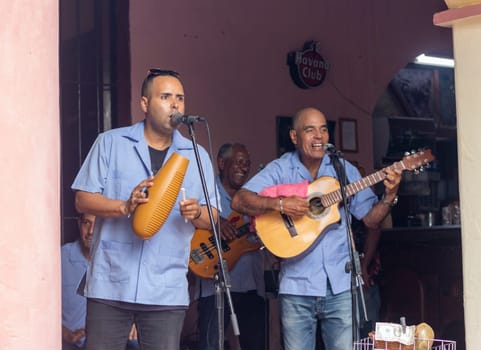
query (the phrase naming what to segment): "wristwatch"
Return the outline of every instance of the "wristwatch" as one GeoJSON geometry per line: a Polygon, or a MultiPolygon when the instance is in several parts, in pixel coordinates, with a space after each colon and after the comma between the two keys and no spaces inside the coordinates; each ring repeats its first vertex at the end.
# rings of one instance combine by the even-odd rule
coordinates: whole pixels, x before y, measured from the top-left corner
{"type": "Polygon", "coordinates": [[[398,195],[395,196],[392,201],[387,201],[384,197],[384,195],[383,194],[382,200],[382,204],[388,205],[388,206],[392,208],[393,207],[398,203],[398,195]]]}

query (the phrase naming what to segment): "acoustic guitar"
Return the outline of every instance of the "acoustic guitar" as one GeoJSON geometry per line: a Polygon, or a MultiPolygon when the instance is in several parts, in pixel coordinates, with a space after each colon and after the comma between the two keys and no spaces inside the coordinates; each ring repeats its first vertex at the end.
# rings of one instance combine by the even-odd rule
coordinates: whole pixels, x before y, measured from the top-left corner
{"type": "MultiPolygon", "coordinates": [[[[191,250],[189,264],[189,269],[198,276],[205,278],[212,278],[218,270],[219,255],[215,243],[215,238],[212,232],[208,230],[196,229],[191,242],[191,250]]],[[[256,236],[253,240],[254,233],[250,231],[250,223],[245,223],[240,214],[233,212],[227,220],[233,224],[236,228],[236,238],[230,241],[221,239],[222,256],[226,263],[229,271],[233,268],[243,254],[259,249],[262,246],[256,236]]]]}
{"type": "MultiPolygon", "coordinates": [[[[278,257],[285,258],[294,257],[306,251],[318,238],[328,226],[341,220],[338,205],[342,198],[339,182],[334,178],[325,176],[317,179],[308,185],[307,196],[310,208],[308,214],[300,218],[294,218],[276,211],[271,211],[256,217],[256,231],[265,248],[278,257]]],[[[424,150],[413,154],[405,156],[401,161],[393,163],[390,168],[410,171],[414,171],[435,159],[429,150],[424,150]]],[[[372,174],[346,186],[346,196],[349,197],[366,188],[384,180],[386,175],[382,169],[372,174]]]]}

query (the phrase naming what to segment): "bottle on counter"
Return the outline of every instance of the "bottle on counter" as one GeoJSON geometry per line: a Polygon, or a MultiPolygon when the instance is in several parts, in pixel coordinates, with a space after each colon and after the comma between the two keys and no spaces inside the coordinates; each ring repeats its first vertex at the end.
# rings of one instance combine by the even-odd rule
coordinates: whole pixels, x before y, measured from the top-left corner
{"type": "Polygon", "coordinates": [[[453,225],[460,225],[461,221],[460,214],[460,205],[459,201],[452,201],[450,205],[451,208],[452,222],[453,225]]]}

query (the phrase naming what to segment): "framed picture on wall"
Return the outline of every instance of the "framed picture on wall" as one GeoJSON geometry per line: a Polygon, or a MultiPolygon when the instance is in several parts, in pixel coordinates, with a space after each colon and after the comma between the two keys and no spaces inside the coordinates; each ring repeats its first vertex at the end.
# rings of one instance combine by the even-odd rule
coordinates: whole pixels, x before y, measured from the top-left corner
{"type": "Polygon", "coordinates": [[[276,116],[276,125],[277,147],[276,149],[278,158],[284,153],[289,152],[295,149],[295,148],[290,139],[289,132],[292,127],[292,122],[293,116],[276,116]]]}
{"type": "Polygon", "coordinates": [[[340,135],[341,150],[347,152],[357,152],[358,150],[357,122],[357,120],[353,119],[339,119],[340,135]]]}
{"type": "MultiPolygon", "coordinates": [[[[289,132],[292,127],[293,116],[278,116],[276,117],[277,147],[277,157],[281,156],[283,153],[293,151],[295,148],[294,144],[291,142],[289,132]]],[[[336,122],[329,120],[327,121],[329,133],[329,142],[335,145],[335,128],[336,122]]]]}

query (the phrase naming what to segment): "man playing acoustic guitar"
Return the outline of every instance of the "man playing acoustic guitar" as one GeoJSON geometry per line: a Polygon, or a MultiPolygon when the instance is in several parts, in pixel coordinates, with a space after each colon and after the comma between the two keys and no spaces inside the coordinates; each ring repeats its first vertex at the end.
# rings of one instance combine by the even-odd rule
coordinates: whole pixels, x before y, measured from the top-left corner
{"type": "MultiPolygon", "coordinates": [[[[242,349],[257,350],[263,350],[265,341],[264,269],[262,252],[259,250],[260,244],[252,234],[247,235],[240,231],[238,227],[250,227],[248,220],[243,220],[243,216],[230,210],[231,197],[247,181],[250,169],[250,157],[245,145],[237,143],[226,143],[220,147],[217,157],[218,173],[216,183],[219,190],[222,210],[220,214],[221,236],[226,249],[223,249],[223,257],[232,268],[230,272],[232,297],[234,309],[238,317],[240,334],[239,341],[242,349]]],[[[213,279],[201,278],[199,282],[199,327],[200,343],[199,350],[213,350],[218,349],[218,326],[216,308],[214,283],[213,279]]],[[[192,247],[212,246],[213,242],[203,238],[203,231],[195,232],[192,243],[192,247]]],[[[224,327],[228,327],[229,321],[228,303],[224,303],[224,327]]],[[[211,263],[209,257],[205,257],[198,263],[211,263]]],[[[219,256],[210,248],[211,258],[219,256]]],[[[192,271],[196,272],[192,258],[190,265],[192,271]]]]}
{"type": "MultiPolygon", "coordinates": [[[[284,258],[281,263],[279,298],[280,302],[284,350],[315,350],[316,328],[319,320],[323,339],[326,350],[342,350],[351,349],[353,345],[352,324],[351,275],[345,271],[346,263],[350,260],[344,213],[334,204],[325,208],[326,216],[332,215],[341,218],[320,229],[316,228],[307,233],[306,238],[319,235],[315,242],[298,255],[292,256],[289,251],[284,254],[281,250],[275,254],[284,258]]],[[[293,237],[291,244],[286,244],[287,251],[296,243],[295,236],[302,237],[302,225],[289,226],[293,221],[310,216],[309,220],[316,222],[316,216],[323,217],[323,213],[312,213],[312,203],[307,197],[305,186],[322,177],[332,179],[338,177],[330,159],[325,150],[330,138],[325,115],[315,108],[303,108],[294,117],[290,137],[297,150],[285,154],[270,163],[245,184],[234,196],[231,204],[233,210],[249,215],[257,215],[257,231],[260,238],[265,243],[260,227],[263,215],[271,215],[281,223],[274,230],[272,242],[282,244],[280,230],[288,226],[287,237],[293,237]],[[277,194],[261,195],[261,191],[278,184],[277,194]],[[281,185],[299,184],[298,194],[292,185],[284,195],[281,185]]],[[[385,190],[383,199],[379,201],[377,197],[368,186],[351,197],[349,201],[349,210],[350,214],[363,221],[368,230],[379,230],[380,223],[386,217],[395,201],[401,178],[401,170],[386,168],[381,172],[385,190]]],[[[360,179],[359,171],[350,163],[341,159],[349,184],[360,179]]],[[[270,227],[263,219],[265,227],[270,227]]],[[[277,224],[272,219],[272,227],[277,224]]],[[[267,249],[272,251],[266,243],[267,249]]]]}

